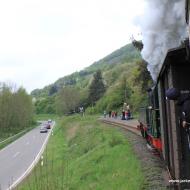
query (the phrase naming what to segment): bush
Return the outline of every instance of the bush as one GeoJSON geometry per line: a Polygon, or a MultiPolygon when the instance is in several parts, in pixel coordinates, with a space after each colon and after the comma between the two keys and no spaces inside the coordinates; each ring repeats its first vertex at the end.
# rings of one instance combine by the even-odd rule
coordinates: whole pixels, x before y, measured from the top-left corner
{"type": "Polygon", "coordinates": [[[92,115],[96,113],[97,113],[97,109],[94,107],[88,107],[85,112],[86,113],[92,115]]]}

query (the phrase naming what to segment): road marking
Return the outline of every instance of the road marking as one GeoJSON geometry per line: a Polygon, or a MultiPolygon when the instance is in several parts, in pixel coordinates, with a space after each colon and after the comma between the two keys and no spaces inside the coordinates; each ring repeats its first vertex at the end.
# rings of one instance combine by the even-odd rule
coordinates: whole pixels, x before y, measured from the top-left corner
{"type": "Polygon", "coordinates": [[[14,158],[20,154],[20,152],[16,152],[13,156],[13,158],[14,158]]]}
{"type": "Polygon", "coordinates": [[[28,145],[30,144],[29,141],[25,144],[28,145]]]}

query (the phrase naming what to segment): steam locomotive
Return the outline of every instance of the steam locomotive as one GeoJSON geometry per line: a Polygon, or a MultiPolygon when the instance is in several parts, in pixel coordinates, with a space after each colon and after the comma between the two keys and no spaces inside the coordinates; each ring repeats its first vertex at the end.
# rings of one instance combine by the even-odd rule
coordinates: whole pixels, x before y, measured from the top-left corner
{"type": "MultiPolygon", "coordinates": [[[[169,50],[166,56],[154,87],[150,90],[148,90],[148,94],[149,104],[146,108],[140,108],[140,116],[139,120],[141,132],[143,137],[146,138],[147,142],[159,151],[167,167],[172,179],[177,180],[181,183],[176,183],[176,189],[190,189],[190,158],[189,137],[185,129],[181,126],[180,121],[180,117],[181,107],[177,105],[174,101],[166,99],[166,90],[170,88],[175,88],[179,89],[183,93],[189,93],[190,89],[190,63],[189,38],[183,42],[181,46],[173,49],[169,50]]],[[[190,0],[186,0],[186,21],[189,25],[189,18],[190,0]]]]}

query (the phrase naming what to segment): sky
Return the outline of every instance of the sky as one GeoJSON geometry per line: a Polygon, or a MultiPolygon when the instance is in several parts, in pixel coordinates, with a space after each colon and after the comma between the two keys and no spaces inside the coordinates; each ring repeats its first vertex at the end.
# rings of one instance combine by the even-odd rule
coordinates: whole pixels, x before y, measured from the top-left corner
{"type": "Polygon", "coordinates": [[[143,13],[144,4],[144,0],[54,0],[8,0],[4,1],[0,1],[0,82],[14,83],[18,86],[23,86],[29,93],[34,89],[41,88],[54,82],[58,79],[74,72],[81,70],[130,42],[130,38],[133,34],[138,39],[140,31],[136,24],[136,18],[143,13]]]}

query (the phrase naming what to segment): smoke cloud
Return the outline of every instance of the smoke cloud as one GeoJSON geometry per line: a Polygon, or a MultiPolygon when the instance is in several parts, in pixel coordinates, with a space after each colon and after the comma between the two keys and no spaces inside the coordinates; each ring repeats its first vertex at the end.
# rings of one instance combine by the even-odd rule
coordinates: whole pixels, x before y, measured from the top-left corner
{"type": "Polygon", "coordinates": [[[169,49],[173,48],[178,47],[187,35],[187,28],[185,20],[185,0],[146,0],[145,12],[140,19],[140,23],[142,34],[142,40],[144,47],[141,53],[143,57],[148,63],[148,69],[152,76],[153,80],[156,80],[167,52],[169,49]]]}

